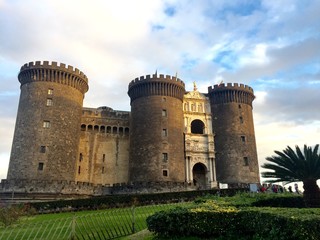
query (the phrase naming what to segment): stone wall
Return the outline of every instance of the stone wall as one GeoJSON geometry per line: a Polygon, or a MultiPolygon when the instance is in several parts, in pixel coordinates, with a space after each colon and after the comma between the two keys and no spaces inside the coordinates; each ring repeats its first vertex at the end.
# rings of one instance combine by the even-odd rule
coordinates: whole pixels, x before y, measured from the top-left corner
{"type": "Polygon", "coordinates": [[[121,111],[117,111],[107,107],[101,107],[96,109],[92,108],[84,108],[81,120],[81,129],[79,151],[76,172],[76,181],[88,182],[95,184],[110,185],[123,182],[128,182],[129,147],[129,112],[121,111]]]}
{"type": "Polygon", "coordinates": [[[129,89],[128,93],[131,99],[130,143],[130,156],[129,181],[134,182],[166,181],[181,182],[185,181],[184,143],[183,136],[183,113],[182,104],[183,96],[185,91],[183,82],[174,78],[154,75],[151,78],[148,74],[146,78],[137,79],[129,84],[129,89]]]}
{"type": "Polygon", "coordinates": [[[14,136],[8,173],[8,179],[20,179],[57,180],[74,181],[75,166],[78,150],[80,133],[79,129],[84,93],[88,88],[87,83],[87,79],[84,74],[70,67],[66,68],[64,64],[57,67],[57,63],[48,66],[48,62],[41,63],[37,62],[27,64],[22,67],[18,77],[21,84],[21,91],[14,136]]]}
{"type": "Polygon", "coordinates": [[[256,183],[260,182],[255,136],[252,109],[252,101],[254,100],[254,96],[252,88],[243,85],[233,84],[235,85],[229,84],[216,85],[214,88],[209,88],[209,94],[211,106],[212,118],[212,123],[215,134],[216,163],[217,181],[230,184],[239,183],[256,183]]]}

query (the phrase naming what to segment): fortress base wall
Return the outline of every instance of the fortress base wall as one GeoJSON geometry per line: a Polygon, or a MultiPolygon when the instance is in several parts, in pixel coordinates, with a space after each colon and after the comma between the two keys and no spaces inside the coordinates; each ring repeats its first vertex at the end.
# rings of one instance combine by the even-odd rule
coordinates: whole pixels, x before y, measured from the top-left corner
{"type": "Polygon", "coordinates": [[[69,194],[90,195],[101,195],[101,186],[94,186],[93,184],[80,182],[68,181],[49,181],[29,180],[25,180],[2,180],[0,184],[0,193],[24,193],[28,194],[32,193],[41,194],[69,194]]]}
{"type": "Polygon", "coordinates": [[[14,194],[19,195],[23,194],[27,195],[38,194],[50,195],[51,196],[58,195],[62,198],[65,198],[62,196],[78,195],[99,196],[117,194],[135,194],[158,193],[170,192],[191,191],[197,188],[184,182],[137,182],[126,184],[128,183],[119,183],[111,185],[94,185],[90,183],[69,181],[43,181],[33,180],[29,181],[19,180],[9,180],[3,179],[0,184],[0,191],[1,195],[10,195],[14,196],[14,194]]]}

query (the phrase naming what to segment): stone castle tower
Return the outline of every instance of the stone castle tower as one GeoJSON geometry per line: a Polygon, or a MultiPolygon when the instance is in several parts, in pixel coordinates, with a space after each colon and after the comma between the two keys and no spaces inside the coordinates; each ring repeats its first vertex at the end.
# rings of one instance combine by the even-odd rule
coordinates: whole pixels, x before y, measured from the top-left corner
{"type": "Polygon", "coordinates": [[[227,85],[223,84],[217,85],[208,88],[212,115],[212,126],[215,132],[216,163],[217,179],[220,182],[232,184],[254,182],[259,178],[258,163],[256,147],[252,109],[252,103],[255,97],[253,91],[253,89],[246,85],[241,84],[239,85],[235,83],[234,85],[228,83],[227,85]]]}
{"type": "Polygon", "coordinates": [[[260,182],[252,110],[254,95],[252,88],[242,84],[222,84],[209,87],[208,93],[199,93],[194,82],[194,91],[186,91],[184,82],[170,75],[156,74],[139,77],[129,83],[128,94],[131,100],[131,112],[115,110],[109,107],[87,108],[83,107],[84,94],[88,91],[88,79],[82,72],[64,64],[37,61],[28,63],[21,67],[18,77],[21,84],[21,91],[7,180],[1,181],[0,192],[10,189],[16,192],[31,192],[77,194],[98,194],[137,192],[172,191],[183,191],[193,189],[208,189],[217,187],[219,182],[232,186],[260,182]]]}
{"type": "Polygon", "coordinates": [[[182,182],[185,180],[184,161],[184,143],[183,132],[184,128],[183,119],[183,109],[182,104],[185,91],[185,85],[181,80],[174,77],[154,74],[141,77],[136,79],[129,84],[128,94],[131,99],[130,146],[129,163],[129,180],[133,182],[146,181],[167,181],[182,182]]]}
{"type": "Polygon", "coordinates": [[[10,161],[8,173],[8,180],[13,179],[34,180],[62,180],[73,181],[75,177],[75,159],[77,158],[80,133],[79,129],[81,117],[84,94],[88,89],[88,81],[86,76],[78,70],[70,66],[66,67],[64,63],[58,66],[56,62],[51,63],[44,61],[42,65],[41,62],[31,62],[22,66],[18,76],[19,81],[21,84],[21,91],[10,161]]]}

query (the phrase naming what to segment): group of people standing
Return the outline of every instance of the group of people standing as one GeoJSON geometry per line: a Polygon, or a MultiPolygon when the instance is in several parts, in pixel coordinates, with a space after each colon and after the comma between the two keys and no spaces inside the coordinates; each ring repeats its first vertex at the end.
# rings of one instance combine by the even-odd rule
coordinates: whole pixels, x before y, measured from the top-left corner
{"type": "Polygon", "coordinates": [[[297,183],[294,184],[294,190],[295,190],[294,192],[291,185],[290,187],[289,185],[288,190],[284,187],[280,185],[274,184],[264,184],[260,187],[259,192],[263,192],[261,193],[267,192],[280,193],[287,192],[287,191],[291,193],[296,192],[294,193],[300,194],[299,188],[297,183]]]}
{"type": "MultiPolygon", "coordinates": [[[[298,194],[300,194],[300,192],[298,188],[298,184],[296,183],[294,184],[295,192],[298,194]]],[[[290,185],[288,188],[289,192],[293,193],[292,187],[290,185]]]]}

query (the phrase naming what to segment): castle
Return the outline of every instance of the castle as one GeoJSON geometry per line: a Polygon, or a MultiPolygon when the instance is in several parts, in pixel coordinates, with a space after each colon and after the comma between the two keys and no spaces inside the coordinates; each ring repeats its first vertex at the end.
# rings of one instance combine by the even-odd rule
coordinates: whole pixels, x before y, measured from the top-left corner
{"type": "Polygon", "coordinates": [[[84,94],[88,91],[88,79],[85,74],[71,66],[46,61],[25,63],[21,68],[18,77],[21,87],[21,91],[7,179],[1,181],[1,192],[10,189],[14,191],[53,193],[102,194],[113,192],[130,191],[147,188],[151,191],[176,191],[197,188],[207,189],[217,187],[218,182],[235,185],[260,182],[252,110],[252,103],[254,99],[253,89],[244,84],[220,84],[208,88],[208,93],[200,93],[194,83],[193,91],[186,91],[184,82],[174,76],[153,74],[139,77],[129,83],[128,92],[131,102],[131,111],[118,111],[109,107],[87,108],[83,107],[84,94]]]}

